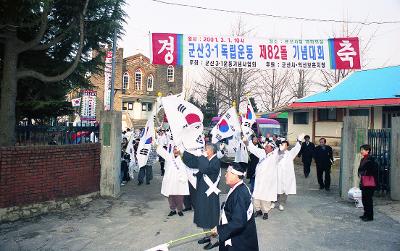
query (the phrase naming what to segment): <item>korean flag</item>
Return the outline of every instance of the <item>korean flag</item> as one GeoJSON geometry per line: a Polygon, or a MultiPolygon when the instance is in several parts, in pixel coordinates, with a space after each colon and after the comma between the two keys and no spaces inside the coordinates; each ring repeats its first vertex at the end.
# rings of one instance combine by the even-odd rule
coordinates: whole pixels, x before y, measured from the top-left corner
{"type": "Polygon", "coordinates": [[[244,136],[247,136],[245,137],[249,138],[253,132],[252,128],[251,130],[253,124],[256,122],[256,115],[249,99],[248,97],[247,99],[247,104],[246,111],[242,116],[242,121],[241,126],[244,136]]]}
{"type": "Polygon", "coordinates": [[[223,139],[233,136],[236,132],[240,132],[241,129],[238,116],[234,107],[231,107],[231,108],[227,110],[225,114],[221,117],[219,121],[211,131],[212,137],[212,143],[215,143],[222,140],[223,139]]]}
{"type": "Polygon", "coordinates": [[[149,154],[151,150],[151,146],[154,141],[155,137],[154,122],[153,117],[149,118],[144,129],[141,133],[140,137],[140,141],[138,147],[136,155],[139,168],[145,166],[149,157],[149,154]]]}
{"type": "Polygon", "coordinates": [[[204,142],[199,137],[203,132],[203,115],[200,109],[191,103],[185,100],[181,97],[176,95],[172,96],[163,97],[161,100],[164,111],[167,117],[170,128],[174,141],[177,146],[185,146],[196,147],[200,148],[204,146],[204,142]]]}

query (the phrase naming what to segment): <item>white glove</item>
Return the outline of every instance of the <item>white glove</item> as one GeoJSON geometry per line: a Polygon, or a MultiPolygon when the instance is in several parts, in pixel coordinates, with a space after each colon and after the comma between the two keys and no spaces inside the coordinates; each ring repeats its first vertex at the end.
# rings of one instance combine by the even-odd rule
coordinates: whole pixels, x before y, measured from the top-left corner
{"type": "Polygon", "coordinates": [[[223,150],[225,146],[224,142],[223,144],[222,142],[220,145],[220,150],[223,150]]]}
{"type": "Polygon", "coordinates": [[[303,133],[301,133],[297,138],[298,141],[303,141],[304,139],[305,134],[303,133]]]}

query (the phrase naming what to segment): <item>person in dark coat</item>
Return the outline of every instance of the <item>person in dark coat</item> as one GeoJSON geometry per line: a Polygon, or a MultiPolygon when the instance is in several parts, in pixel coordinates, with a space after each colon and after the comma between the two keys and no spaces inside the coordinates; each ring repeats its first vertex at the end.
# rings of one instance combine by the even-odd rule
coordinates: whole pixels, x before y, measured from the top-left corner
{"type": "Polygon", "coordinates": [[[328,145],[326,145],[326,139],[322,137],[319,141],[320,145],[315,148],[314,154],[314,158],[316,165],[318,184],[319,182],[320,189],[324,189],[328,191],[330,190],[330,178],[331,166],[333,162],[333,153],[332,148],[328,145]],[[323,180],[323,174],[325,171],[325,180],[323,180]]]}
{"type": "MultiPolygon", "coordinates": [[[[249,161],[247,167],[246,178],[250,179],[250,189],[251,193],[252,193],[254,189],[255,177],[255,171],[258,164],[259,160],[254,154],[250,153],[249,156],[249,161]]],[[[257,137],[256,135],[252,135],[252,143],[257,147],[263,149],[263,148],[259,142],[257,137]]]]}
{"type": "Polygon", "coordinates": [[[375,160],[371,155],[370,157],[371,146],[366,144],[360,147],[360,153],[362,156],[358,170],[358,175],[360,178],[360,189],[362,192],[362,201],[364,209],[364,214],[360,218],[364,221],[373,221],[373,199],[372,199],[376,186],[378,179],[378,165],[375,160]],[[362,176],[370,176],[374,177],[375,186],[369,186],[367,187],[363,185],[362,180],[362,176]]]}
{"type": "Polygon", "coordinates": [[[239,165],[235,163],[228,168],[225,176],[226,184],[230,187],[225,204],[223,205],[221,219],[219,225],[212,229],[212,235],[214,236],[218,235],[220,245],[219,246],[219,250],[224,251],[255,251],[259,250],[258,243],[257,233],[250,191],[243,181],[245,170],[239,165]]]}
{"type": "Polygon", "coordinates": [[[307,134],[304,138],[305,142],[302,143],[301,149],[299,155],[298,153],[298,157],[301,157],[302,159],[304,174],[305,178],[307,178],[309,176],[310,172],[310,168],[314,152],[315,148],[315,145],[311,142],[310,141],[310,136],[308,135],[307,134]]]}
{"type": "MultiPolygon", "coordinates": [[[[217,148],[215,144],[207,144],[203,156],[198,157],[186,151],[183,154],[183,161],[188,167],[199,170],[196,174],[197,179],[196,184],[195,204],[194,213],[194,223],[199,227],[205,230],[209,230],[218,224],[220,215],[219,192],[218,186],[221,174],[220,166],[220,162],[216,155],[217,151],[217,148]]],[[[218,242],[212,243],[210,236],[206,236],[198,241],[199,244],[207,244],[204,249],[209,249],[218,246],[218,242]]]]}

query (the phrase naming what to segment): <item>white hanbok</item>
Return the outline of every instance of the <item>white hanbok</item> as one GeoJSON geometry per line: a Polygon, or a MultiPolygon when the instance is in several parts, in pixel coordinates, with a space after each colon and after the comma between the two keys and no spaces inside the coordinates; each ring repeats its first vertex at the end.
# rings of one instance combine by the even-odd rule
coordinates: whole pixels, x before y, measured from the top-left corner
{"type": "Polygon", "coordinates": [[[189,195],[188,176],[187,178],[186,170],[187,166],[183,162],[180,156],[175,157],[172,152],[168,153],[160,144],[157,148],[157,152],[161,157],[165,159],[165,175],[164,173],[161,189],[161,194],[167,197],[170,195],[189,195]]]}
{"type": "Polygon", "coordinates": [[[296,182],[293,159],[298,155],[301,148],[301,143],[297,142],[295,146],[291,150],[287,150],[280,155],[278,151],[277,162],[278,181],[277,192],[279,194],[296,194],[296,182]]]}
{"type": "Polygon", "coordinates": [[[254,190],[252,196],[255,199],[265,201],[277,201],[277,165],[276,165],[278,153],[278,149],[277,149],[270,153],[266,154],[265,150],[257,147],[250,142],[247,149],[259,159],[256,169],[255,174],[255,181],[254,190]]]}

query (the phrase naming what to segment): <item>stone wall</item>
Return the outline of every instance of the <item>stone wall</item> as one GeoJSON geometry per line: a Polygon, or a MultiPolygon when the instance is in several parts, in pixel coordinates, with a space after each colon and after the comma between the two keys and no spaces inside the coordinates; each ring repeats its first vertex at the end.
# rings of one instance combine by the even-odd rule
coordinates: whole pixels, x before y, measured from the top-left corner
{"type": "MultiPolygon", "coordinates": [[[[51,146],[4,147],[0,147],[0,209],[11,208],[29,208],[31,205],[44,202],[57,201],[98,192],[100,180],[100,144],[83,144],[81,145],[51,146]]],[[[1,210],[2,214],[7,211],[1,210]]]]}

